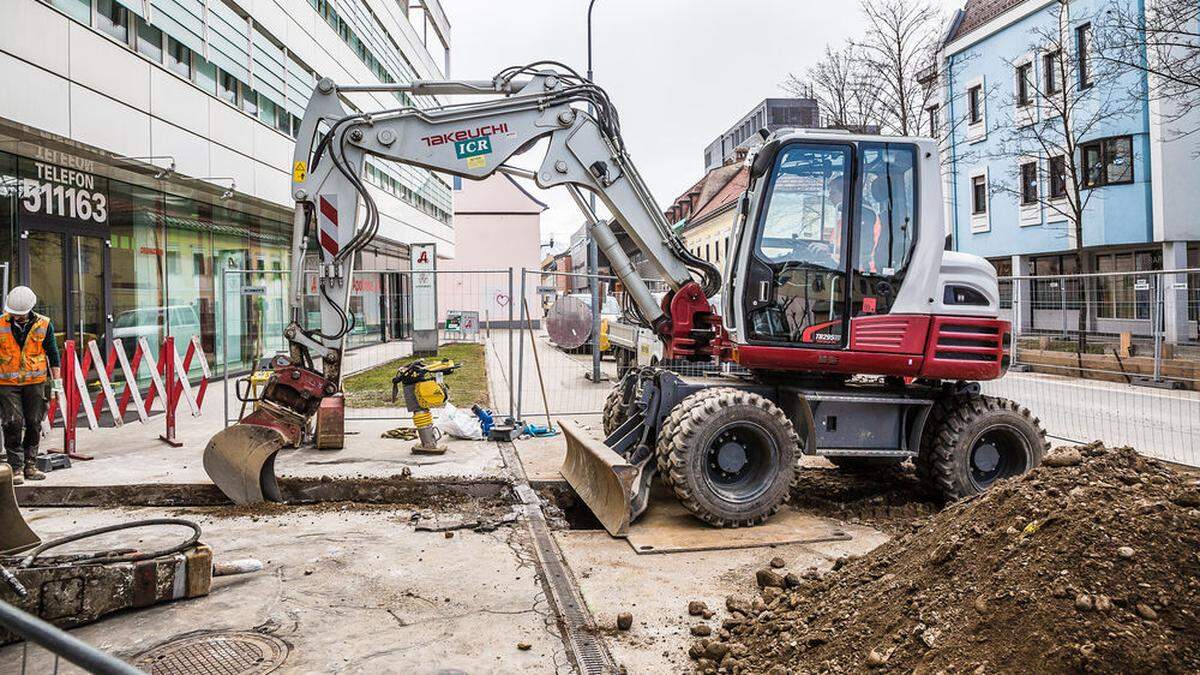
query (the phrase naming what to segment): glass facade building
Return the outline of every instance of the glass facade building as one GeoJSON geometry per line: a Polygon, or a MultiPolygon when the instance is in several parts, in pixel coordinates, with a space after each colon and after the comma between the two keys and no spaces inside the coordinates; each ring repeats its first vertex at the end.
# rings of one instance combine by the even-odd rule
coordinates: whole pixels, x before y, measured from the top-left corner
{"type": "MultiPolygon", "coordinates": [[[[130,355],[141,337],[146,339],[156,357],[163,337],[173,335],[181,354],[193,337],[198,337],[211,367],[226,363],[231,371],[243,370],[285,348],[282,331],[288,319],[286,295],[292,225],[282,209],[271,215],[255,214],[102,176],[93,160],[42,149],[35,158],[0,152],[0,263],[8,263],[7,285],[27,284],[39,295],[36,311],[52,318],[59,343],[72,338],[81,346],[98,339],[104,353],[117,337],[130,355]]],[[[410,324],[406,276],[397,272],[408,268],[406,247],[380,246],[361,253],[350,306],[356,323],[348,345],[353,348],[407,336],[410,324]]],[[[306,310],[313,325],[320,321],[315,294],[306,294],[306,310]]]]}

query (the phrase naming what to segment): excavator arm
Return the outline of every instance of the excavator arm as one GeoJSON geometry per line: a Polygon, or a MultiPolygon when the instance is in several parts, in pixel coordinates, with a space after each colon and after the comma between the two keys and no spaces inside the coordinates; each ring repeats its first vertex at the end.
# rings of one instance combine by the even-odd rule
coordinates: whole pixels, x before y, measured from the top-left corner
{"type": "Polygon", "coordinates": [[[712,265],[691,255],[673,232],[624,149],[615,112],[603,91],[574,74],[521,68],[504,71],[490,82],[418,81],[408,85],[337,85],[327,79],[320,81],[306,110],[293,160],[293,196],[296,201],[292,255],[291,322],[286,331],[293,363],[307,363],[314,355],[322,362],[324,378],[339,383],[343,340],[352,323],[347,308],[355,253],[369,242],[379,227],[379,212],[361,177],[368,155],[479,181],[499,171],[532,179],[541,188],[565,186],[583,212],[590,232],[628,293],[638,315],[661,334],[674,358],[711,358],[715,320],[706,301],[720,286],[720,274],[712,265]],[[349,112],[341,96],[347,93],[383,89],[414,94],[464,95],[490,93],[504,97],[426,109],[407,107],[371,113],[349,112]],[[674,292],[689,299],[686,311],[678,312],[669,302],[659,305],[618,241],[610,223],[597,218],[583,198],[584,191],[594,193],[614,217],[615,222],[674,292]],[[306,252],[312,248],[318,252],[317,279],[321,310],[321,327],[305,327],[302,314],[306,252]],[[507,165],[508,160],[546,139],[547,151],[539,169],[532,172],[507,165]],[[579,107],[590,102],[594,114],[579,107]]]}
{"type": "Polygon", "coordinates": [[[238,503],[284,499],[272,470],[275,454],[282,446],[297,445],[311,432],[310,421],[316,416],[318,448],[340,448],[342,361],[346,335],[354,328],[349,303],[356,254],[377,234],[381,214],[363,180],[366,158],[370,156],[480,181],[498,171],[532,179],[540,188],[565,187],[584,214],[589,231],[630,297],[632,312],[661,336],[665,358],[696,361],[720,359],[726,347],[726,333],[707,300],[720,290],[720,273],[713,265],[691,254],[672,230],[626,152],[616,112],[604,91],[561,64],[541,63],[506,69],[489,81],[417,81],[406,84],[340,86],[325,78],[318,83],[302,120],[293,162],[294,217],[289,323],[284,332],[290,349],[273,360],[273,373],[250,415],[214,436],[205,451],[204,468],[226,495],[238,503]],[[367,113],[351,110],[345,95],[370,91],[404,92],[413,95],[452,96],[490,94],[490,98],[421,109],[409,106],[367,113]],[[672,290],[659,304],[614,233],[615,223],[672,290]],[[548,150],[537,172],[510,166],[507,161],[544,140],[548,150]],[[306,325],[303,302],[314,275],[320,309],[320,326],[306,325]],[[588,205],[583,192],[594,193],[614,218],[602,221],[588,205]],[[316,254],[315,270],[310,266],[310,251],[316,254]],[[323,423],[335,433],[322,432],[323,423]]]}

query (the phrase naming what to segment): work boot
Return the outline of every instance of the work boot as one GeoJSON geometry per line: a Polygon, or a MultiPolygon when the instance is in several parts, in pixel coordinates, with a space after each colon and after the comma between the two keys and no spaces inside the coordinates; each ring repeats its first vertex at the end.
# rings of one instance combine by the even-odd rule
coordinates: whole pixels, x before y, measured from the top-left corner
{"type": "Polygon", "coordinates": [[[46,475],[35,466],[31,465],[26,465],[24,468],[24,479],[35,481],[45,480],[46,475]]]}
{"type": "Polygon", "coordinates": [[[20,472],[14,472],[12,479],[12,486],[21,486],[24,482],[24,478],[20,472]]]}

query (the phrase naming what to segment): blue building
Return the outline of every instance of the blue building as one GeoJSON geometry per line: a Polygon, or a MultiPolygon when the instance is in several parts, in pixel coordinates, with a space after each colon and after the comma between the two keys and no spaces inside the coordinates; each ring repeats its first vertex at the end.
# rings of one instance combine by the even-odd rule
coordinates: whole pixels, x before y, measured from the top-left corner
{"type": "MultiPolygon", "coordinates": [[[[1115,65],[1099,56],[1107,43],[1105,15],[1113,0],[968,0],[950,21],[935,66],[926,71],[924,82],[935,90],[926,113],[927,133],[943,139],[947,229],[954,248],[990,259],[1001,275],[1076,274],[1080,254],[1102,273],[1200,268],[1200,169],[1194,156],[1200,147],[1195,137],[1179,137],[1178,128],[1200,128],[1200,113],[1176,120],[1167,102],[1149,98],[1147,74],[1137,68],[1115,65]],[[1075,203],[1082,204],[1083,217],[1075,225],[1075,203]],[[1064,118],[1070,121],[1075,133],[1065,134],[1064,118]]],[[[1134,331],[1149,320],[1148,299],[1137,295],[1131,279],[1104,282],[1093,330],[1104,332],[1134,331]]],[[[1196,309],[1185,288],[1172,288],[1165,300],[1165,323],[1170,341],[1196,340],[1196,309]]],[[[1034,310],[1026,306],[1021,327],[1037,323],[1034,310]]],[[[1129,12],[1143,11],[1140,0],[1127,0],[1129,12]]]]}

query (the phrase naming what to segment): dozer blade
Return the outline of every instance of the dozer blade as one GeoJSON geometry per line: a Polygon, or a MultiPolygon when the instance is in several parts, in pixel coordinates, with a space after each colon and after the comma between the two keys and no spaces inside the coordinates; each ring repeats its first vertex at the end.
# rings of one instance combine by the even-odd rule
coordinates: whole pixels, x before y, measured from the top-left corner
{"type": "Polygon", "coordinates": [[[224,494],[237,504],[246,504],[267,501],[282,502],[282,498],[274,472],[275,454],[285,445],[286,440],[280,432],[270,427],[238,423],[220,431],[208,442],[203,457],[203,463],[206,473],[224,494]]]}
{"type": "Polygon", "coordinates": [[[611,536],[625,537],[633,516],[633,501],[637,484],[638,469],[602,442],[594,438],[571,422],[565,421],[559,423],[567,441],[567,453],[560,472],[601,523],[611,536]]]}
{"type": "Polygon", "coordinates": [[[0,461],[0,555],[14,554],[34,547],[41,543],[41,539],[35,534],[25,521],[18,507],[13,486],[13,476],[11,468],[6,462],[0,461]]]}

